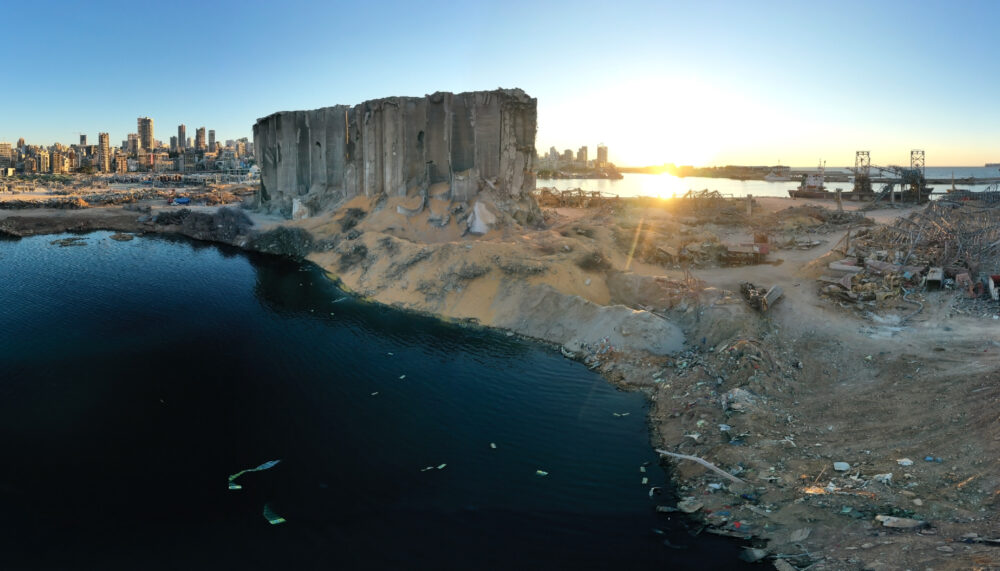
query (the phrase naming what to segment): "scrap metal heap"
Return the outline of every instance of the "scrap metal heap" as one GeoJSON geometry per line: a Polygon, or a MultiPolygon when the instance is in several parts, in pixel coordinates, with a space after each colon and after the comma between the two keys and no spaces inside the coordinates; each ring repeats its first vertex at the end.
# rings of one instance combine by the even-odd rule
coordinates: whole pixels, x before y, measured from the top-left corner
{"type": "Polygon", "coordinates": [[[620,203],[619,195],[597,191],[585,191],[581,189],[567,190],[559,190],[555,188],[542,187],[536,191],[536,196],[539,206],[551,208],[562,207],[587,208],[595,207],[599,208],[608,205],[616,205],[620,203]]]}
{"type": "Polygon", "coordinates": [[[885,301],[899,298],[914,305],[921,305],[915,298],[922,292],[935,289],[962,289],[970,300],[982,298],[990,302],[997,300],[996,290],[1000,277],[1000,203],[995,201],[939,201],[898,220],[894,225],[862,230],[852,237],[848,235],[842,248],[845,258],[828,266],[835,275],[822,276],[820,280],[827,283],[822,292],[838,299],[871,307],[885,301]]]}

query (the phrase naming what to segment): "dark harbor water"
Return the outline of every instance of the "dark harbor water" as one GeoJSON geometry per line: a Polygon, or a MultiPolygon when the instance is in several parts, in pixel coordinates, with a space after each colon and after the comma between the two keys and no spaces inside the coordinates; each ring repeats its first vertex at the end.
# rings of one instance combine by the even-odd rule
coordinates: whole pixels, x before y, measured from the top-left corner
{"type": "Polygon", "coordinates": [[[101,231],[83,236],[84,246],[60,247],[49,243],[67,234],[0,242],[0,435],[3,441],[0,474],[0,569],[41,568],[103,569],[556,568],[735,568],[739,546],[712,536],[692,537],[677,520],[653,513],[656,503],[673,503],[669,494],[650,499],[649,486],[664,486],[665,477],[649,444],[643,396],[621,392],[553,350],[506,336],[447,325],[346,299],[312,266],[160,237],[117,243],[101,231]],[[228,475],[278,458],[275,468],[240,476],[241,490],[227,490],[228,475]],[[265,505],[288,521],[272,526],[262,515],[265,505]]]}

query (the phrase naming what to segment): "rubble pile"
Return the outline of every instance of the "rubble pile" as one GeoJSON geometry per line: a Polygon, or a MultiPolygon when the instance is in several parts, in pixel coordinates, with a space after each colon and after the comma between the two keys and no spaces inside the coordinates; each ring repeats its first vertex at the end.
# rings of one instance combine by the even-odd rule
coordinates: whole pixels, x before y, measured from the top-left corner
{"type": "Polygon", "coordinates": [[[922,266],[942,267],[949,278],[965,271],[975,275],[981,272],[1000,273],[1000,213],[996,209],[969,202],[965,203],[931,203],[925,208],[899,220],[894,226],[884,226],[857,235],[850,246],[858,253],[870,254],[879,251],[892,252],[892,258],[900,263],[922,266]]]}
{"type": "Polygon", "coordinates": [[[936,289],[961,289],[970,298],[988,297],[995,300],[996,277],[1000,272],[1000,210],[971,203],[931,203],[925,208],[897,221],[894,225],[867,229],[846,237],[844,247],[845,259],[828,264],[834,275],[824,275],[819,280],[826,283],[821,292],[845,302],[867,303],[869,307],[888,300],[900,299],[920,305],[920,292],[936,289]]]}
{"type": "Polygon", "coordinates": [[[756,217],[753,222],[754,228],[767,231],[793,233],[805,232],[812,233],[828,233],[833,231],[842,230],[846,227],[870,226],[875,223],[862,213],[855,211],[837,211],[814,205],[790,207],[769,215],[756,217]]]}
{"type": "Polygon", "coordinates": [[[253,194],[254,189],[240,189],[235,192],[197,189],[189,189],[187,192],[152,188],[120,190],[74,195],[60,195],[42,200],[9,200],[0,202],[0,209],[15,210],[39,208],[70,209],[78,209],[99,206],[121,205],[134,203],[143,200],[165,200],[171,197],[188,196],[193,203],[211,206],[234,203],[239,201],[248,194],[253,194]]]}
{"type": "Polygon", "coordinates": [[[595,191],[585,191],[579,188],[572,190],[559,190],[555,188],[543,187],[534,192],[540,207],[554,208],[563,207],[586,208],[616,207],[620,205],[621,201],[617,195],[595,191]]]}

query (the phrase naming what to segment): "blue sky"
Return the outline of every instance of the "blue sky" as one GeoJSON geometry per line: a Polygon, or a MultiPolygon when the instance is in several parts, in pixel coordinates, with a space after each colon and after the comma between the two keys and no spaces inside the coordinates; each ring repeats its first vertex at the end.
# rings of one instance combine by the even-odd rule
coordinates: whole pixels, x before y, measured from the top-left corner
{"type": "Polygon", "coordinates": [[[0,8],[5,53],[0,105],[0,142],[25,137],[30,144],[73,143],[83,131],[95,142],[99,131],[108,131],[114,143],[136,130],[136,117],[152,116],[157,138],[167,142],[181,122],[191,137],[200,125],[216,130],[219,140],[251,135],[253,121],[275,111],[357,103],[375,97],[520,86],[539,101],[538,149],[572,148],[604,142],[618,164],[813,164],[822,157],[832,166],[853,163],[854,150],[871,150],[873,164],[905,163],[912,148],[926,149],[928,165],[973,165],[1000,160],[1000,60],[994,38],[1000,4],[981,2],[699,2],[585,1],[567,2],[228,2],[6,2],[0,8]]]}

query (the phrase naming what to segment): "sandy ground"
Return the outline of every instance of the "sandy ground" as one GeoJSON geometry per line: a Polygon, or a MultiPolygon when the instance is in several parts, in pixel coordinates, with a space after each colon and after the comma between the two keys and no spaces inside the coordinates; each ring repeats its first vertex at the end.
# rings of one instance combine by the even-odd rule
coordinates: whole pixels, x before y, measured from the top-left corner
{"type": "MultiPolygon", "coordinates": [[[[357,199],[330,213],[291,222],[254,214],[257,229],[302,228],[315,239],[309,258],[358,295],[399,308],[498,327],[561,345],[565,351],[621,386],[644,391],[652,401],[650,424],[655,447],[701,458],[740,478],[740,484],[687,460],[670,460],[684,507],[710,532],[755,539],[768,563],[815,569],[986,569],[1000,566],[999,548],[985,540],[1000,537],[995,503],[1000,494],[1000,426],[995,409],[1000,393],[1000,346],[995,319],[958,313],[955,291],[926,294],[923,310],[904,324],[890,318],[913,312],[912,305],[887,301],[875,317],[848,310],[820,294],[818,281],[845,235],[869,224],[890,224],[911,209],[889,208],[866,212],[866,220],[832,217],[829,201],[759,198],[749,219],[742,204],[701,213],[660,205],[546,209],[546,226],[532,229],[504,221],[482,237],[466,233],[467,206],[435,201],[415,216],[400,213],[406,199],[357,199]],[[769,234],[772,250],[763,265],[720,267],[712,255],[724,246],[744,243],[760,232],[769,234]],[[743,281],[783,287],[784,298],[765,315],[747,307],[738,291],[743,281]],[[883,514],[928,521],[921,529],[889,529],[874,518],[883,514]],[[835,471],[834,462],[849,463],[849,470],[835,471]]],[[[112,207],[73,211],[0,211],[0,230],[15,216],[58,221],[37,230],[81,220],[90,228],[126,229],[136,213],[112,207]]],[[[664,510],[674,509],[676,499],[663,497],[664,510]]],[[[855,211],[861,204],[844,202],[844,210],[855,211]]]]}

